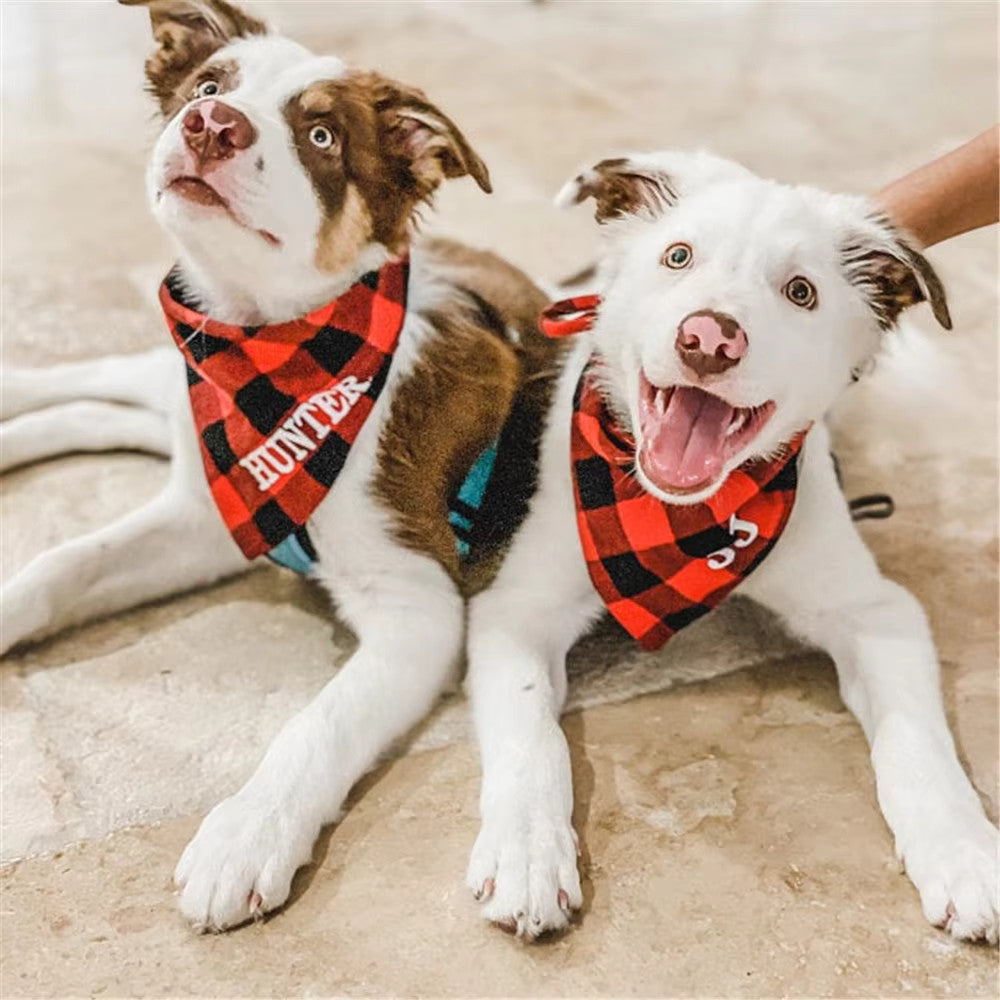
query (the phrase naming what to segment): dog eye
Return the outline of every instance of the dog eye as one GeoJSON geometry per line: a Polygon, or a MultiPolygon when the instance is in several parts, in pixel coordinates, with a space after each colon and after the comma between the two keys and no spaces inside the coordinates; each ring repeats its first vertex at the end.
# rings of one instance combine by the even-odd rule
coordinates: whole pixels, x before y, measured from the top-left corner
{"type": "Polygon", "coordinates": [[[668,247],[664,253],[662,259],[662,263],[669,268],[674,269],[683,269],[690,265],[693,258],[693,252],[690,246],[685,243],[679,242],[668,247]]]}
{"type": "Polygon", "coordinates": [[[783,289],[783,293],[787,299],[795,305],[807,309],[813,309],[817,301],[817,292],[811,282],[800,276],[791,279],[783,289]]]}
{"type": "Polygon", "coordinates": [[[220,91],[220,86],[215,80],[205,80],[196,87],[196,97],[200,98],[217,95],[220,91]]]}
{"type": "Polygon", "coordinates": [[[320,125],[316,125],[311,128],[309,134],[310,141],[317,147],[321,149],[328,149],[334,144],[334,136],[330,129],[320,125]]]}

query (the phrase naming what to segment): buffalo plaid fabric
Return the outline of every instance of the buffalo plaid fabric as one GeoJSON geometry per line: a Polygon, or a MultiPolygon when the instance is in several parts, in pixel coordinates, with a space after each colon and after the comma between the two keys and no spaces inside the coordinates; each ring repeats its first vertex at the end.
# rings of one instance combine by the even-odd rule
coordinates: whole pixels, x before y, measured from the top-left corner
{"type": "Polygon", "coordinates": [[[578,529],[590,578],[612,616],[647,649],[659,649],[674,633],[716,607],[768,555],[788,521],[796,495],[798,454],[806,432],[796,436],[780,459],[749,463],[731,472],[717,493],[703,502],[689,505],[667,505],[644,490],[633,475],[635,443],[619,432],[586,371],[576,389],[571,436],[571,449],[578,529]]]}
{"type": "Polygon", "coordinates": [[[213,498],[234,539],[248,560],[266,553],[293,535],[305,539],[304,525],[332,486],[384,385],[405,316],[408,273],[407,261],[396,261],[364,276],[336,300],[298,320],[268,326],[246,327],[217,322],[186,306],[176,271],[170,273],[160,289],[160,301],[172,335],[185,360],[191,406],[201,442],[202,459],[213,498]]]}

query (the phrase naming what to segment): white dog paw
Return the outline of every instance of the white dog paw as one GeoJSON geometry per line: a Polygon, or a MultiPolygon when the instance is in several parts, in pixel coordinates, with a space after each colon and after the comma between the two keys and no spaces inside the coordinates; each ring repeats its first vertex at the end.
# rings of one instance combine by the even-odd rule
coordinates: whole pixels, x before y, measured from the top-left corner
{"type": "Polygon", "coordinates": [[[296,870],[309,861],[317,831],[303,824],[296,826],[287,815],[238,794],[220,803],[206,817],[178,863],[174,877],[179,890],[179,906],[184,916],[198,931],[221,931],[261,917],[286,902],[296,870]]]}
{"type": "Polygon", "coordinates": [[[985,941],[995,946],[998,941],[998,853],[1000,846],[997,830],[984,817],[974,817],[959,833],[944,837],[939,835],[911,842],[903,853],[903,862],[920,895],[923,912],[930,922],[944,929],[957,939],[972,941],[985,941]]]}
{"type": "Polygon", "coordinates": [[[482,905],[482,917],[523,938],[532,940],[545,933],[559,931],[567,927],[573,912],[582,906],[582,896],[577,866],[577,839],[569,818],[554,804],[535,801],[517,804],[507,809],[495,807],[485,819],[471,856],[466,882],[482,905]]]}

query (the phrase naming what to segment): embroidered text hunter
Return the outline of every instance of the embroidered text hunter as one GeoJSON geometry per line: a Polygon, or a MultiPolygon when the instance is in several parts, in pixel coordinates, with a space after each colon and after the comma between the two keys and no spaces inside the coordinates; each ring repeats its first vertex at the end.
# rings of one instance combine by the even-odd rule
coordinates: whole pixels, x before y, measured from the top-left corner
{"type": "Polygon", "coordinates": [[[260,327],[245,327],[216,321],[189,307],[173,274],[161,287],[160,301],[174,340],[186,361],[190,404],[200,437],[203,465],[214,501],[233,538],[247,558],[257,558],[298,535],[335,482],[386,381],[406,313],[407,261],[393,261],[366,275],[335,300],[302,318],[260,327]]]}
{"type": "Polygon", "coordinates": [[[292,472],[298,463],[317,450],[318,445],[347,415],[353,406],[370,387],[371,380],[360,382],[353,376],[348,376],[329,389],[315,395],[299,406],[288,420],[259,447],[238,462],[252,474],[261,491],[266,491],[283,476],[292,472]]]}

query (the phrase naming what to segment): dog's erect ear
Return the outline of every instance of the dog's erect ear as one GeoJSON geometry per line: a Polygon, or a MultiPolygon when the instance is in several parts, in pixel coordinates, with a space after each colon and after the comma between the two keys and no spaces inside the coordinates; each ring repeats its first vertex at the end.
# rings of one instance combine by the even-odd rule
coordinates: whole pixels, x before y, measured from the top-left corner
{"type": "Polygon", "coordinates": [[[850,240],[842,249],[842,261],[850,281],[862,290],[884,330],[895,326],[902,310],[923,301],[928,301],[936,319],[943,328],[951,330],[952,324],[943,285],[928,260],[905,240],[885,217],[875,217],[870,220],[877,231],[875,240],[864,234],[850,240]]]}
{"type": "Polygon", "coordinates": [[[556,205],[563,206],[578,204],[592,197],[596,202],[595,217],[599,223],[630,215],[654,217],[676,202],[677,196],[670,177],[666,172],[640,163],[627,157],[603,160],[580,173],[563,187],[556,198],[556,205]]]}
{"type": "Polygon", "coordinates": [[[375,73],[358,73],[355,79],[368,93],[378,119],[379,139],[382,150],[393,159],[402,160],[417,186],[420,197],[428,197],[443,179],[471,176],[482,190],[488,193],[492,191],[488,170],[455,123],[426,98],[422,91],[398,83],[375,73]]]}
{"type": "Polygon", "coordinates": [[[190,73],[214,52],[236,38],[266,34],[268,29],[264,23],[222,0],[118,0],[122,5],[148,7],[156,48],[146,61],[146,74],[150,89],[165,114],[175,100],[177,88],[190,73]]]}

